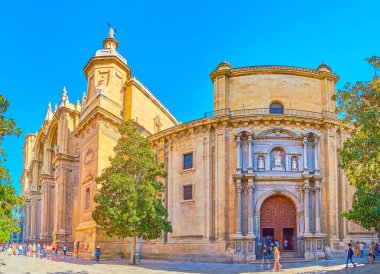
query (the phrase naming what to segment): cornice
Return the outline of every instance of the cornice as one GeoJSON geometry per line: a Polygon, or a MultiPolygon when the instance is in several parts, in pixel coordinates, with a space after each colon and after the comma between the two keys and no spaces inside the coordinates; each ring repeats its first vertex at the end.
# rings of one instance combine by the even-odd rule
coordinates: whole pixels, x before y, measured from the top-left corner
{"type": "Polygon", "coordinates": [[[54,176],[53,176],[50,174],[44,174],[46,173],[42,174],[40,177],[40,180],[38,181],[49,180],[54,180],[54,176]]]}
{"type": "Polygon", "coordinates": [[[115,55],[108,55],[104,56],[94,56],[88,61],[83,70],[84,70],[86,76],[88,76],[89,71],[93,68],[95,62],[98,63],[103,63],[101,62],[108,63],[114,63],[118,65],[120,67],[127,71],[127,76],[129,79],[131,72],[131,70],[127,64],[123,62],[120,58],[115,55]]]}
{"type": "Polygon", "coordinates": [[[91,111],[79,124],[75,129],[73,132],[74,136],[79,137],[81,136],[84,131],[96,121],[100,117],[111,122],[112,124],[117,125],[117,126],[123,122],[123,120],[110,112],[104,109],[99,106],[95,106],[91,111]]]}
{"type": "Polygon", "coordinates": [[[303,127],[307,129],[314,129],[319,130],[339,127],[340,123],[338,119],[330,119],[307,117],[281,114],[277,115],[270,115],[235,116],[226,115],[209,118],[204,118],[195,120],[169,128],[154,134],[149,137],[152,142],[159,142],[163,139],[171,139],[178,138],[184,135],[188,136],[190,134],[196,133],[205,129],[209,130],[211,127],[216,128],[222,127],[229,128],[237,128],[250,126],[255,127],[263,126],[266,127],[275,127],[282,126],[286,128],[290,127],[303,127]]]}
{"type": "Polygon", "coordinates": [[[330,78],[336,82],[339,80],[339,76],[336,74],[331,72],[315,70],[314,69],[292,66],[267,65],[262,65],[260,66],[251,66],[236,68],[217,70],[211,72],[210,77],[212,81],[218,76],[226,75],[229,77],[234,77],[246,75],[265,74],[284,74],[302,76],[320,79],[326,78],[330,78]]]}
{"type": "Polygon", "coordinates": [[[70,155],[62,153],[57,153],[59,154],[55,154],[54,158],[52,160],[52,164],[54,165],[58,162],[62,161],[73,162],[78,162],[79,160],[79,155],[70,155]]]}
{"type": "Polygon", "coordinates": [[[303,180],[301,176],[294,177],[290,176],[256,176],[255,181],[261,182],[264,181],[283,181],[296,182],[300,182],[303,180]]]}

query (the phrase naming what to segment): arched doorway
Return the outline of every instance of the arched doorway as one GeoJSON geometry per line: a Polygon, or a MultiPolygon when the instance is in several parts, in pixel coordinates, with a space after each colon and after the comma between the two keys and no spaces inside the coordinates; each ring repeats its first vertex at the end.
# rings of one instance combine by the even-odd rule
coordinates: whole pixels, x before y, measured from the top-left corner
{"type": "Polygon", "coordinates": [[[261,238],[267,242],[269,238],[273,241],[278,240],[280,244],[280,251],[295,251],[296,245],[295,241],[297,232],[297,227],[296,208],[293,202],[288,198],[284,196],[280,195],[276,195],[268,198],[264,201],[261,207],[260,212],[260,228],[261,238]],[[286,245],[284,243],[286,238],[286,245]]]}

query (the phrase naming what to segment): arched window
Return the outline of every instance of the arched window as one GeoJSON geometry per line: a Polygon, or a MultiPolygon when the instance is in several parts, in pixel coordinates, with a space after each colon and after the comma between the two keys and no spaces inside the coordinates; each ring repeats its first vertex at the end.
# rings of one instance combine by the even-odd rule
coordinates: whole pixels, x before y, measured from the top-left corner
{"type": "Polygon", "coordinates": [[[90,208],[90,187],[86,187],[85,194],[85,210],[91,209],[90,208]]]}
{"type": "Polygon", "coordinates": [[[282,104],[277,102],[275,102],[270,104],[270,108],[269,110],[270,114],[283,114],[284,112],[284,108],[282,104]]]}

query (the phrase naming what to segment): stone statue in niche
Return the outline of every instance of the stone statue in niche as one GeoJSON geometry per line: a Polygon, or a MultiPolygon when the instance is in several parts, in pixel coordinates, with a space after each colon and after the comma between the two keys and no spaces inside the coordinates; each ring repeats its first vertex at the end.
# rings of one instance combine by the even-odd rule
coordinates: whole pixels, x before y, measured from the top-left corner
{"type": "Polygon", "coordinates": [[[258,158],[258,170],[264,170],[265,168],[264,160],[264,156],[263,155],[259,155],[258,158]]]}
{"type": "Polygon", "coordinates": [[[54,154],[58,154],[59,152],[59,148],[57,144],[54,144],[53,146],[54,154]]]}
{"type": "Polygon", "coordinates": [[[284,153],[280,150],[276,150],[272,152],[273,166],[272,170],[284,170],[283,159],[284,161],[284,153]]]}
{"type": "Polygon", "coordinates": [[[279,152],[277,150],[275,156],[274,166],[279,168],[282,167],[282,159],[279,152]]]}
{"type": "Polygon", "coordinates": [[[293,170],[298,170],[298,164],[297,157],[295,156],[292,157],[291,168],[293,170]]]}

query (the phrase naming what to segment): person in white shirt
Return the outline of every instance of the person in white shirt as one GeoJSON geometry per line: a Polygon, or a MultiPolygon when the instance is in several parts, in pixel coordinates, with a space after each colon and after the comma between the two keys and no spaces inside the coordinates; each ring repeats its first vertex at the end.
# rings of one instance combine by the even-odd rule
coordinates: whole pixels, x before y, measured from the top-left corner
{"type": "Polygon", "coordinates": [[[362,241],[360,244],[360,258],[363,258],[364,256],[364,244],[362,241]]]}

